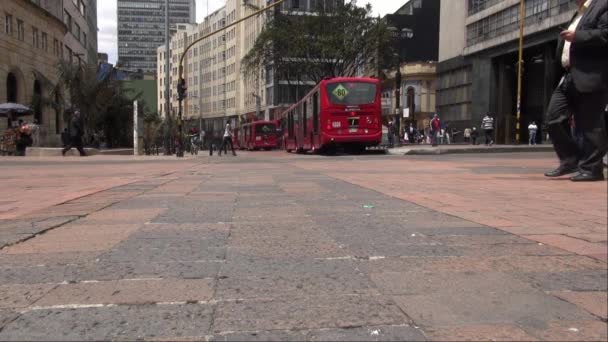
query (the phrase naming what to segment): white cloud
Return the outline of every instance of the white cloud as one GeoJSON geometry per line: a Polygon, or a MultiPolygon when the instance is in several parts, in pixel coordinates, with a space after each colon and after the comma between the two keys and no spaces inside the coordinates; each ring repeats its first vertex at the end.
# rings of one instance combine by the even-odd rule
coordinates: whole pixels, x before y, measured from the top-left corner
{"type": "MultiPolygon", "coordinates": [[[[97,2],[98,6],[98,25],[99,29],[98,36],[98,48],[99,52],[108,53],[110,63],[115,63],[118,57],[117,54],[117,0],[101,0],[97,2]]],[[[404,4],[406,0],[395,1],[393,0],[359,0],[358,3],[361,7],[369,2],[372,6],[374,14],[382,16],[386,14],[394,12],[404,4]]],[[[207,14],[207,8],[209,8],[209,14],[221,7],[225,2],[225,0],[196,0],[196,17],[198,22],[202,21],[207,14]]]]}

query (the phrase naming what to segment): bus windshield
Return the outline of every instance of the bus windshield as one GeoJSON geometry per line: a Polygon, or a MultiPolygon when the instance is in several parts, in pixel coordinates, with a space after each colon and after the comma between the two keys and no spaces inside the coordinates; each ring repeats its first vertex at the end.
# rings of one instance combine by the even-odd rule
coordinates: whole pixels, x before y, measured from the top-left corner
{"type": "Polygon", "coordinates": [[[355,105],[370,104],[375,102],[377,93],[377,87],[375,83],[355,82],[339,82],[327,84],[326,89],[331,103],[337,105],[355,105]]]}
{"type": "Polygon", "coordinates": [[[276,127],[274,124],[265,123],[267,124],[260,124],[256,125],[256,134],[271,134],[275,133],[276,127]]]}

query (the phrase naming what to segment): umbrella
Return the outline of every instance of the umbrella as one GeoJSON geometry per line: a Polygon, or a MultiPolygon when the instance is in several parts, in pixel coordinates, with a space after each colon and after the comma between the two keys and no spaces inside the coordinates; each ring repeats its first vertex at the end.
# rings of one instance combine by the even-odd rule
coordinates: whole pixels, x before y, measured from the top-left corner
{"type": "Polygon", "coordinates": [[[9,112],[13,112],[16,116],[23,116],[30,115],[33,113],[32,109],[24,105],[19,104],[15,103],[2,103],[4,104],[0,104],[0,116],[6,116],[9,112]]]}

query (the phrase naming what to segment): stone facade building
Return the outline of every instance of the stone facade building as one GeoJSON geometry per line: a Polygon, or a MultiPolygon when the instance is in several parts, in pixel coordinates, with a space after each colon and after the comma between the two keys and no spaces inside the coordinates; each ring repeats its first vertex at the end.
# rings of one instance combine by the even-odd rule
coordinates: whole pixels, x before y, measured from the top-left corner
{"type": "MultiPolygon", "coordinates": [[[[56,90],[59,76],[57,66],[60,61],[67,61],[97,64],[96,0],[70,0],[60,1],[50,0],[15,0],[0,2],[0,103],[15,102],[31,106],[35,114],[25,119],[31,122],[37,122],[40,127],[34,141],[41,146],[55,146],[60,144],[60,133],[66,126],[64,119],[64,112],[70,100],[62,89],[56,90]]],[[[6,128],[7,120],[0,120],[0,131],[6,128]]]]}
{"type": "MultiPolygon", "coordinates": [[[[517,67],[518,63],[520,0],[442,0],[441,5],[440,55],[438,68],[439,78],[437,108],[444,122],[449,121],[459,128],[480,126],[482,117],[489,111],[494,114],[496,125],[496,142],[501,143],[514,143],[516,127],[517,67]]],[[[560,27],[568,23],[576,8],[575,2],[568,0],[525,0],[525,33],[524,44],[522,113],[521,126],[526,128],[531,121],[536,121],[541,129],[538,136],[542,136],[542,125],[549,100],[557,81],[555,63],[555,54],[560,27]]],[[[527,129],[520,129],[522,142],[527,140],[527,129]]]]}

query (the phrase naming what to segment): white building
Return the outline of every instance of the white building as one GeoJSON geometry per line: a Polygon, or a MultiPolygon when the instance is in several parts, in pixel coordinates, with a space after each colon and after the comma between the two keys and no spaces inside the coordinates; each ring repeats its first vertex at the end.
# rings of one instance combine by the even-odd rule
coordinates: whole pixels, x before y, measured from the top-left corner
{"type": "MultiPolygon", "coordinates": [[[[190,48],[183,62],[183,74],[188,88],[187,97],[183,102],[183,117],[185,121],[204,119],[207,129],[219,129],[228,118],[234,121],[256,113],[256,96],[261,97],[260,108],[266,109],[262,74],[246,76],[241,65],[242,59],[251,49],[263,26],[264,16],[259,16],[247,20],[199,42],[190,48]]],[[[244,6],[241,0],[227,0],[225,6],[208,15],[203,22],[196,25],[178,25],[178,32],[172,36],[170,44],[171,108],[174,114],[178,113],[177,87],[179,60],[186,47],[198,39],[229,25],[254,12],[252,8],[244,6]]],[[[157,48],[157,75],[159,89],[158,100],[158,110],[162,117],[166,115],[164,91],[165,79],[165,46],[157,48]]],[[[255,0],[250,3],[261,7],[265,5],[265,0],[255,0]]]]}

